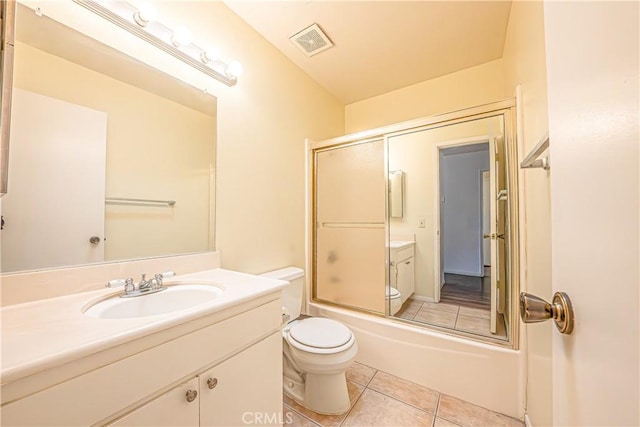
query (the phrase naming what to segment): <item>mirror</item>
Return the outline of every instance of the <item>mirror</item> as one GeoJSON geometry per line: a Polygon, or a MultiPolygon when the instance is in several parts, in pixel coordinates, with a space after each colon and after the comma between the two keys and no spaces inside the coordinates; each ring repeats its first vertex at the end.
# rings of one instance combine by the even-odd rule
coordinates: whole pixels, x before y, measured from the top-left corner
{"type": "Polygon", "coordinates": [[[207,251],[214,249],[214,201],[216,110],[215,98],[52,20],[18,4],[16,23],[15,65],[11,139],[9,161],[9,190],[2,200],[2,273],[207,251]]]}
{"type": "Polygon", "coordinates": [[[312,300],[395,318],[415,325],[432,327],[455,334],[505,346],[515,346],[517,341],[518,235],[517,159],[514,134],[515,100],[505,100],[500,102],[409,122],[365,132],[371,138],[361,140],[344,137],[312,145],[313,207],[310,222],[314,227],[312,235],[312,300]]]}
{"type": "Polygon", "coordinates": [[[503,114],[449,125],[397,134],[388,138],[388,169],[405,171],[406,211],[402,219],[389,214],[390,270],[389,282],[399,295],[389,299],[389,315],[404,319],[500,340],[508,340],[507,327],[510,320],[510,303],[511,291],[506,270],[509,235],[507,196],[509,189],[506,167],[505,148],[505,122],[503,114]]]}

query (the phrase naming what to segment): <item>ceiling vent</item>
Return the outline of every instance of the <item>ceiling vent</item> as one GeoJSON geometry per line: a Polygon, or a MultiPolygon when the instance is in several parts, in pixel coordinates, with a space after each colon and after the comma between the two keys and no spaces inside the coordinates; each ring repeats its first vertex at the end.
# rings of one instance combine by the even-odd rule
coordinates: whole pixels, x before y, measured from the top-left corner
{"type": "Polygon", "coordinates": [[[332,42],[316,23],[293,35],[289,38],[300,50],[310,57],[319,53],[333,46],[332,42]]]}

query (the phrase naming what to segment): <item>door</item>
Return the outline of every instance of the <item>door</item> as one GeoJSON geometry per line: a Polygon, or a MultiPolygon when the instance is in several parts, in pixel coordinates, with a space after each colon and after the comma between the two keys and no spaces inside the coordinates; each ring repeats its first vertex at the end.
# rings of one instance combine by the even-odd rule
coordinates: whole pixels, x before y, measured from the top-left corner
{"type": "Polygon", "coordinates": [[[385,236],[386,208],[386,180],[384,164],[384,140],[367,142],[319,151],[316,155],[316,174],[315,205],[316,213],[315,284],[314,297],[324,301],[385,314],[386,254],[385,236]]]}
{"type": "Polygon", "coordinates": [[[640,45],[638,35],[640,10],[638,2],[561,2],[547,1],[544,7],[551,169],[552,291],[565,291],[572,299],[576,317],[572,335],[562,335],[554,331],[550,353],[552,381],[548,389],[539,391],[552,396],[553,425],[640,425],[639,406],[639,335],[639,193],[639,88],[638,77],[640,45]]]}
{"type": "Polygon", "coordinates": [[[108,426],[110,427],[155,426],[199,426],[199,418],[198,383],[198,378],[195,378],[174,388],[163,394],[155,399],[121,418],[108,426]]]}
{"type": "Polygon", "coordinates": [[[225,361],[199,376],[200,395],[200,426],[283,425],[282,408],[282,336],[279,330],[267,338],[225,361]]]}
{"type": "Polygon", "coordinates": [[[3,272],[82,264],[103,261],[104,208],[106,155],[106,130],[107,118],[105,113],[16,88],[13,93],[9,178],[9,190],[2,200],[2,214],[5,224],[2,233],[2,268],[3,272]],[[96,244],[89,243],[93,235],[101,240],[96,244]],[[71,229],[67,224],[75,224],[71,229]]]}
{"type": "Polygon", "coordinates": [[[483,267],[491,266],[491,247],[490,234],[491,225],[490,206],[491,202],[490,195],[490,171],[482,171],[482,205],[483,203],[482,212],[482,221],[483,243],[483,267]]]}

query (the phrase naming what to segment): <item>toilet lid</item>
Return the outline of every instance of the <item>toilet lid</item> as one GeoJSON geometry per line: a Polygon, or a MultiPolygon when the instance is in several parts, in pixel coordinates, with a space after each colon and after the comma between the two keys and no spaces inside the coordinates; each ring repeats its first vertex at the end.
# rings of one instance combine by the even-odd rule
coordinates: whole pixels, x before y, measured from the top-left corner
{"type": "Polygon", "coordinates": [[[332,348],[339,347],[347,343],[352,337],[351,331],[344,325],[336,321],[330,319],[313,317],[304,319],[295,324],[289,331],[289,336],[299,343],[310,347],[321,348],[332,348]]]}
{"type": "Polygon", "coordinates": [[[387,299],[393,299],[398,298],[400,297],[400,293],[396,288],[389,286],[386,287],[387,292],[386,293],[387,299]]]}

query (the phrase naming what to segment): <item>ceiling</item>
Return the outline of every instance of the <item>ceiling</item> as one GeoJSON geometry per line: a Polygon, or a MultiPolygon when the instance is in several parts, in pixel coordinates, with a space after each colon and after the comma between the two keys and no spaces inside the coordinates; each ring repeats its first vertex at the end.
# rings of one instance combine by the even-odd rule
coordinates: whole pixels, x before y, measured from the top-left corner
{"type": "Polygon", "coordinates": [[[344,103],[348,104],[443,75],[501,58],[511,5],[511,1],[364,1],[352,0],[334,1],[312,0],[281,1],[265,0],[240,1],[226,0],[226,5],[316,81],[344,103]],[[335,45],[313,57],[307,57],[288,38],[316,22],[335,45]]]}

